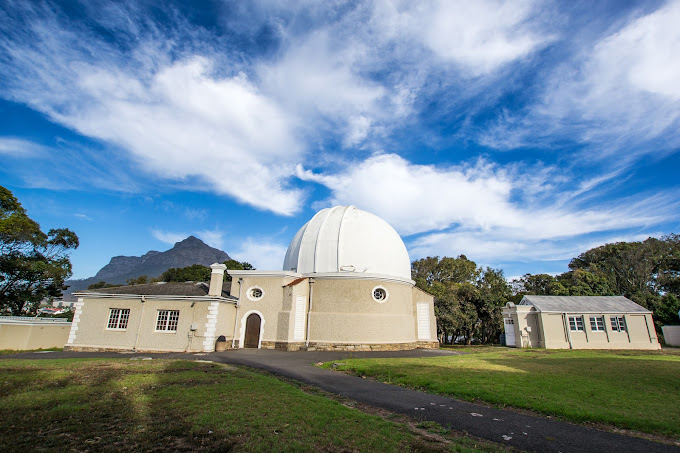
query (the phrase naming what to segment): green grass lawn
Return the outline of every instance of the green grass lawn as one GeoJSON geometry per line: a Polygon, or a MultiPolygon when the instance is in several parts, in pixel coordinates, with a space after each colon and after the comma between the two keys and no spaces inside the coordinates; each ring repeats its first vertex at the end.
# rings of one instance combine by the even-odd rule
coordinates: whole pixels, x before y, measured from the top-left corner
{"type": "Polygon", "coordinates": [[[404,359],[345,359],[337,369],[364,376],[370,376],[386,382],[474,401],[483,401],[497,405],[528,409],[578,422],[596,422],[653,434],[658,434],[680,439],[680,351],[603,351],[524,349],[515,349],[495,347],[457,349],[467,354],[452,356],[404,359]]]}
{"type": "Polygon", "coordinates": [[[368,414],[327,397],[319,391],[281,380],[257,371],[211,363],[163,360],[142,361],[125,359],[17,360],[0,360],[0,451],[68,450],[153,451],[393,451],[494,451],[504,449],[499,445],[454,435],[444,439],[411,429],[407,424],[368,414]]]}

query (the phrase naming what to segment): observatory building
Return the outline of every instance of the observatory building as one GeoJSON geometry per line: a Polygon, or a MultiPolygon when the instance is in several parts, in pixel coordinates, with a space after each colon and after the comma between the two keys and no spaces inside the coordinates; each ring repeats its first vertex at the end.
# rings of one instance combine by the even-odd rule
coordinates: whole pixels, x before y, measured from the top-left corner
{"type": "Polygon", "coordinates": [[[223,282],[225,265],[213,264],[211,283],[155,284],[103,289],[99,292],[80,293],[71,333],[66,348],[82,350],[121,349],[151,351],[213,351],[216,344],[234,348],[272,348],[288,350],[395,350],[438,347],[433,297],[415,287],[411,278],[409,254],[398,233],[381,218],[352,206],[340,206],[321,210],[296,233],[287,250],[282,270],[229,270],[232,279],[230,287],[223,282]]]}

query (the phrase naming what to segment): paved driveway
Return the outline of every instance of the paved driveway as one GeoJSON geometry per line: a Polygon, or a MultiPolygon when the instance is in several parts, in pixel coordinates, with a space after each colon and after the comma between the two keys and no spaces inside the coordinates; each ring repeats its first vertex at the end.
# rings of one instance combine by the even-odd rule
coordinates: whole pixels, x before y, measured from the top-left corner
{"type": "MultiPolygon", "coordinates": [[[[434,421],[444,426],[482,438],[506,444],[522,450],[542,452],[675,452],[679,452],[680,448],[645,440],[602,431],[540,417],[529,416],[399,387],[315,367],[316,362],[337,361],[350,357],[421,357],[456,354],[450,351],[426,350],[391,352],[287,352],[268,350],[244,349],[219,353],[199,354],[134,354],[138,357],[179,358],[209,360],[222,363],[250,366],[316,386],[327,391],[356,401],[407,415],[416,419],[434,421]]],[[[119,357],[127,355],[116,353],[89,353],[55,352],[43,354],[30,353],[11,356],[16,358],[107,357],[119,357]]]]}

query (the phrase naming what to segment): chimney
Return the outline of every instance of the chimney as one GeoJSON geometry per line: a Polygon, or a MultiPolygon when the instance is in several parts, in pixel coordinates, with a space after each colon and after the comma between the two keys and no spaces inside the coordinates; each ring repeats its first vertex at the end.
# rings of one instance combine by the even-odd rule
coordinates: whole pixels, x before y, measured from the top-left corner
{"type": "Polygon", "coordinates": [[[224,273],[226,269],[226,265],[222,264],[215,263],[210,266],[211,270],[212,269],[210,285],[208,295],[211,296],[222,296],[222,292],[223,284],[224,273]]]}

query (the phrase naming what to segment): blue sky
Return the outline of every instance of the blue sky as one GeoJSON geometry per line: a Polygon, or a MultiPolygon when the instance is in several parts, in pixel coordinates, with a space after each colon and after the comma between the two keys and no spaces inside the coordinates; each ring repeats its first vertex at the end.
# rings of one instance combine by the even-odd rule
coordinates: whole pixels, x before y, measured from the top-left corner
{"type": "Polygon", "coordinates": [[[0,183],[13,191],[42,228],[67,227],[79,234],[81,246],[72,256],[75,278],[90,277],[114,255],[139,255],[151,249],[165,250],[190,233],[262,269],[280,269],[287,245],[297,230],[321,207],[352,204],[385,218],[402,236],[412,257],[466,255],[481,265],[502,268],[509,277],[525,273],[564,272],[571,258],[596,245],[680,232],[680,1],[544,1],[321,2],[297,1],[151,2],[36,2],[0,0],[0,183]]]}

